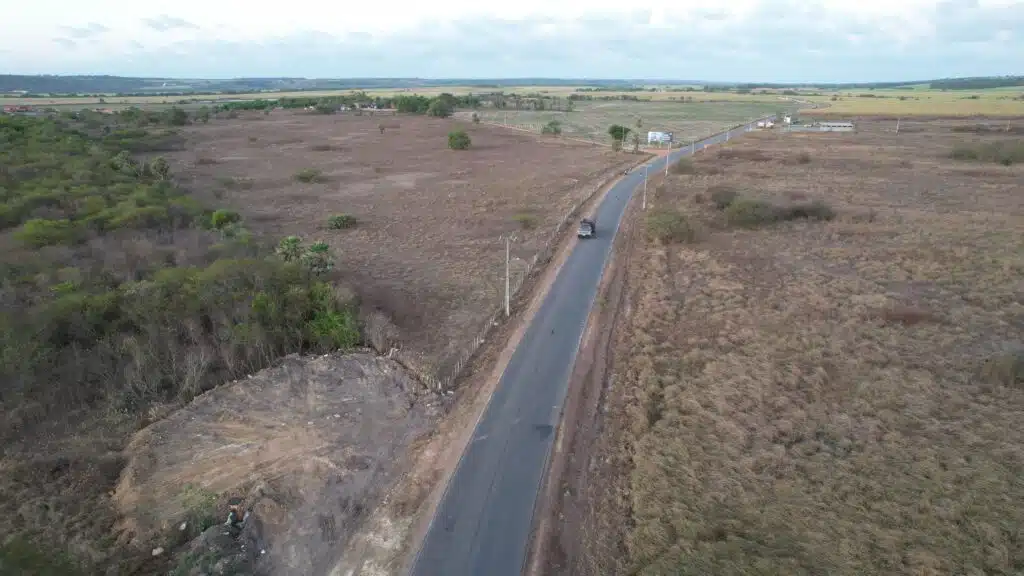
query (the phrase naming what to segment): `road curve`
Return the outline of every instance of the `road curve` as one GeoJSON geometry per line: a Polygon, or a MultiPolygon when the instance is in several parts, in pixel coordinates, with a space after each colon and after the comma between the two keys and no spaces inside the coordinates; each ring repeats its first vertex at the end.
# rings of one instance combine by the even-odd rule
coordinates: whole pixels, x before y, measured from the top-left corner
{"type": "MultiPolygon", "coordinates": [[[[450,480],[413,565],[412,576],[520,576],[523,568],[533,522],[534,507],[545,473],[568,384],[587,320],[625,208],[634,191],[643,184],[644,170],[641,165],[616,183],[608,192],[596,212],[598,233],[594,238],[578,242],[563,265],[535,317],[510,360],[450,480]]],[[[664,169],[666,160],[672,162],[691,153],[690,145],[646,164],[652,174],[664,169]]],[[[724,132],[694,144],[695,151],[728,138],[724,132]]],[[[749,124],[731,129],[731,137],[747,131],[749,124]]]]}

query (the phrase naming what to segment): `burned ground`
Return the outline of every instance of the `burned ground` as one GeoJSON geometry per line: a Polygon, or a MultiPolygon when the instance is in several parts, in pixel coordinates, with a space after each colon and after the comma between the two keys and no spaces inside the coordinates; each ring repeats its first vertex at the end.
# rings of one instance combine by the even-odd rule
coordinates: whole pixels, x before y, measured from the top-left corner
{"type": "Polygon", "coordinates": [[[856,134],[752,134],[701,156],[656,193],[644,225],[650,239],[635,244],[630,265],[631,296],[615,350],[601,452],[589,455],[591,483],[602,487],[576,496],[575,506],[590,506],[584,520],[559,526],[562,533],[582,540],[578,556],[560,561],[560,574],[713,574],[1017,573],[1024,568],[1020,536],[1024,430],[1019,423],[1024,404],[1024,260],[1024,174],[1020,165],[989,154],[964,155],[955,150],[1014,150],[1012,130],[967,136],[950,128],[970,121],[904,122],[911,130],[896,135],[892,123],[862,120],[856,134]],[[690,234],[662,234],[684,226],[690,234]]]}
{"type": "Polygon", "coordinates": [[[461,351],[480,334],[484,319],[500,305],[504,283],[504,235],[516,234],[512,247],[513,274],[521,274],[563,217],[603,179],[636,162],[636,156],[616,154],[604,148],[492,127],[424,117],[349,115],[322,116],[278,111],[271,115],[254,114],[232,121],[219,121],[189,128],[189,150],[175,155],[177,170],[194,193],[217,195],[217,202],[239,210],[251,229],[273,236],[294,235],[331,244],[341,277],[358,292],[365,305],[382,309],[396,323],[403,361],[429,376],[446,373],[461,351]],[[447,134],[465,128],[473,141],[470,150],[456,151],[447,148],[447,134]],[[358,223],[345,229],[329,229],[328,216],[342,213],[352,215],[358,223]]]}

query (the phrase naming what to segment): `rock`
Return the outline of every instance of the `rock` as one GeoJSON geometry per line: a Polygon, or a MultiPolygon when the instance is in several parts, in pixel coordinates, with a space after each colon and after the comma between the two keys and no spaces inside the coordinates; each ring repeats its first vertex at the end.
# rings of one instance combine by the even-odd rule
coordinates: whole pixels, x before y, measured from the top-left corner
{"type": "Polygon", "coordinates": [[[152,550],[152,556],[155,557],[159,556],[164,553],[164,548],[162,547],[157,547],[152,550]]]}

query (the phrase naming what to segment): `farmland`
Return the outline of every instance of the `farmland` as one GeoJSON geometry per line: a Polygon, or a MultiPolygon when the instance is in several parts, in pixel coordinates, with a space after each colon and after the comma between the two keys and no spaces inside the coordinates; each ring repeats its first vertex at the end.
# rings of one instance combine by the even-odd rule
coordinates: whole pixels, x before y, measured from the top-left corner
{"type": "Polygon", "coordinates": [[[563,135],[598,142],[609,142],[607,130],[610,125],[617,124],[633,127],[639,119],[643,122],[643,130],[652,130],[673,132],[677,141],[688,142],[690,138],[701,138],[735,125],[777,112],[788,103],[779,101],[759,101],[745,102],[738,100],[716,102],[674,102],[588,101],[576,102],[572,112],[482,109],[477,112],[482,122],[505,124],[539,133],[544,125],[552,121],[560,122],[563,135]]]}
{"type": "Polygon", "coordinates": [[[898,136],[889,123],[863,120],[857,134],[751,134],[685,164],[654,194],[628,258],[629,303],[616,329],[603,453],[583,462],[603,462],[604,483],[592,476],[580,500],[591,498],[591,513],[583,523],[565,529],[585,547],[571,568],[574,574],[883,574],[1020,573],[1024,563],[1018,526],[1024,523],[1024,451],[1024,340],[1024,196],[1024,153],[1021,123],[980,125],[973,121],[907,121],[898,136]]]}
{"type": "Polygon", "coordinates": [[[520,276],[566,213],[606,177],[639,160],[635,155],[615,154],[604,148],[487,126],[423,117],[317,116],[279,112],[269,116],[252,112],[235,121],[220,121],[188,128],[189,149],[169,156],[187,187],[238,210],[255,231],[275,237],[293,236],[328,242],[338,256],[337,267],[344,281],[359,288],[363,302],[386,311],[402,336],[394,342],[408,361],[430,376],[448,372],[456,356],[482,331],[484,318],[501,304],[504,285],[504,235],[518,235],[512,246],[512,274],[520,276]],[[447,149],[447,133],[455,126],[467,127],[473,147],[462,153],[447,149]],[[349,214],[357,225],[335,231],[327,226],[330,214],[349,214]],[[302,171],[314,175],[302,182],[302,171]]]}
{"type": "Polygon", "coordinates": [[[1024,117],[1024,89],[996,89],[972,91],[953,91],[892,89],[840,91],[822,96],[799,97],[818,104],[823,107],[806,113],[825,116],[840,115],[874,116],[883,115],[908,116],[964,116],[1024,117]]]}

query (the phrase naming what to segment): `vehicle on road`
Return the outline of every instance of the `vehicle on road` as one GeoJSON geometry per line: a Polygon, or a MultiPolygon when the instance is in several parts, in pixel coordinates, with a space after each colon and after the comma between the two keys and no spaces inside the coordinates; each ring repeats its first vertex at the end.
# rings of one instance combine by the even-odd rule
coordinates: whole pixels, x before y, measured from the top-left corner
{"type": "Polygon", "coordinates": [[[590,238],[596,236],[596,220],[588,218],[583,218],[580,222],[577,235],[581,239],[590,238]]]}

